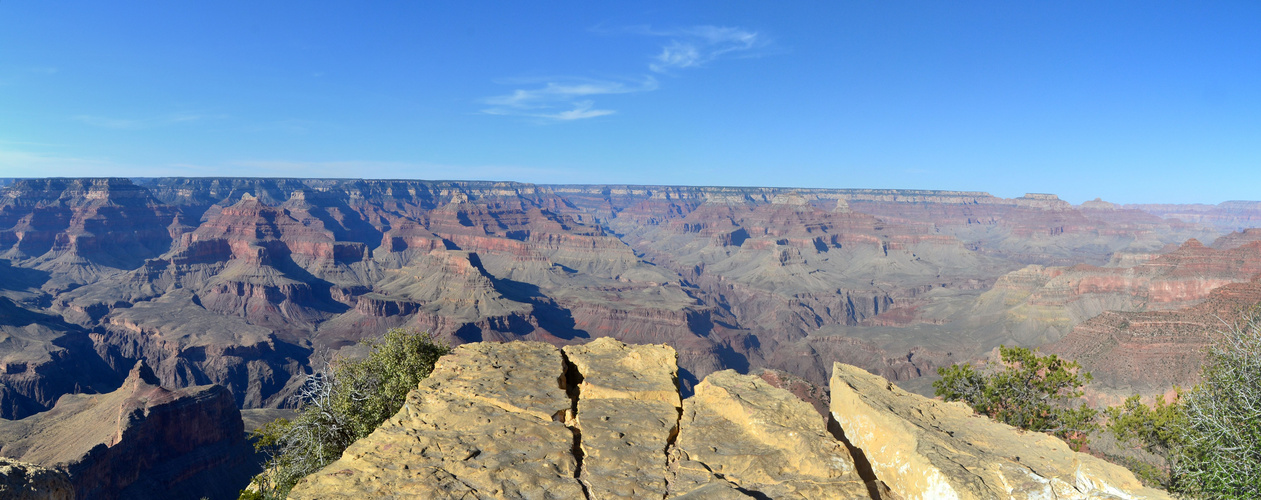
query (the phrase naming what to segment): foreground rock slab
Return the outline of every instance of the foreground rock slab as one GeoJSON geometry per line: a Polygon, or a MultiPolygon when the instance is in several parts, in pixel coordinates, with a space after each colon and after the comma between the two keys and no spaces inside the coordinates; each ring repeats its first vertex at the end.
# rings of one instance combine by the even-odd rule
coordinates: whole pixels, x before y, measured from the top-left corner
{"type": "Polygon", "coordinates": [[[385,498],[462,499],[503,498],[557,499],[584,498],[583,488],[577,479],[578,461],[574,454],[575,435],[563,422],[572,416],[573,403],[566,391],[566,366],[559,350],[545,343],[517,342],[506,344],[479,343],[460,346],[437,362],[431,376],[409,395],[403,409],[366,438],[347,448],[341,459],[301,481],[289,495],[295,499],[385,498]]]}
{"type": "Polygon", "coordinates": [[[844,445],[829,434],[812,406],[756,377],[723,370],[699,383],[695,397],[680,400],[676,352],[665,345],[629,345],[605,337],[582,346],[568,346],[562,351],[547,344],[526,342],[464,344],[440,360],[431,376],[409,394],[405,407],[368,437],[352,445],[339,460],[300,482],[289,496],[294,499],[386,498],[469,499],[515,498],[536,499],[678,498],[683,499],[779,498],[789,499],[882,497],[879,485],[867,485],[844,445]]]}
{"type": "Polygon", "coordinates": [[[831,414],[848,441],[862,450],[875,474],[889,486],[893,493],[907,500],[992,499],[1154,499],[1171,498],[1166,493],[1145,487],[1125,468],[1070,449],[1064,442],[1047,434],[1022,431],[977,415],[963,403],[946,403],[905,392],[884,379],[852,366],[836,363],[831,381],[831,414]]]}
{"type": "Polygon", "coordinates": [[[580,434],[583,467],[580,478],[586,486],[589,498],[663,498],[667,490],[667,463],[665,451],[678,433],[681,402],[678,387],[676,352],[666,345],[631,346],[607,337],[580,346],[566,346],[563,351],[577,376],[569,381],[576,388],[577,404],[576,426],[580,434]]]}
{"type": "Polygon", "coordinates": [[[818,498],[847,499],[882,497],[880,484],[868,485],[858,472],[853,459],[843,444],[827,433],[815,408],[785,390],[774,388],[761,378],[726,370],[711,374],[695,388],[695,395],[684,401],[680,435],[673,462],[675,473],[671,494],[691,498],[688,494],[700,494],[714,482],[729,483],[731,488],[754,497],[814,499],[818,498]]]}

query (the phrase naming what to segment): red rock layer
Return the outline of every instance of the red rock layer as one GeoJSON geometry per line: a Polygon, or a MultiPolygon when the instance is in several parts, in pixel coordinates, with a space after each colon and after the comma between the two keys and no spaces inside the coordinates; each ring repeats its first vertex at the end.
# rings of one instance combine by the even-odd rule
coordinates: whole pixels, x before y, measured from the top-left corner
{"type": "Polygon", "coordinates": [[[1197,380],[1205,349],[1219,331],[1232,327],[1243,315],[1261,302],[1261,278],[1246,282],[1228,284],[1213,290],[1203,302],[1184,309],[1169,311],[1129,312],[1108,311],[1079,325],[1061,340],[1042,349],[1080,362],[1084,369],[1092,373],[1096,382],[1110,388],[1137,391],[1146,394],[1162,393],[1173,385],[1190,388],[1197,380]]]}
{"type": "Polygon", "coordinates": [[[43,179],[39,180],[21,180],[8,188],[0,202],[0,256],[54,270],[80,259],[98,265],[124,268],[139,265],[145,258],[158,256],[168,248],[172,239],[170,226],[175,222],[178,210],[160,203],[146,190],[125,179],[43,179]]]}

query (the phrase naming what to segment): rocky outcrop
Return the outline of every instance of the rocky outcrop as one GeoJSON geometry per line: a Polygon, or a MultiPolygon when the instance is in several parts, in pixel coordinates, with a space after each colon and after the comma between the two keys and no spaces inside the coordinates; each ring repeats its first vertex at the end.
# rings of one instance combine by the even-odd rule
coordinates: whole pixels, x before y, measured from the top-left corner
{"type": "Polygon", "coordinates": [[[107,394],[63,396],[51,410],[21,420],[0,422],[0,455],[66,471],[78,498],[167,498],[174,496],[234,498],[237,483],[243,484],[250,473],[242,420],[229,392],[221,386],[193,387],[174,391],[160,387],[154,374],[144,363],[138,363],[118,390],[107,394]]]}
{"type": "Polygon", "coordinates": [[[887,491],[879,482],[863,477],[845,445],[830,436],[810,405],[756,377],[725,371],[713,373],[696,387],[696,396],[680,400],[675,352],[668,345],[632,346],[607,338],[559,350],[546,344],[530,342],[465,344],[438,361],[431,376],[409,395],[403,409],[369,436],[348,447],[342,458],[300,482],[289,498],[359,498],[382,496],[401,498],[843,498],[883,498],[887,491]]]}
{"type": "Polygon", "coordinates": [[[932,400],[897,389],[884,378],[838,362],[833,371],[829,418],[827,424],[809,404],[767,382],[786,383],[778,375],[748,376],[729,370],[714,372],[695,386],[695,395],[680,399],[674,350],[663,345],[629,345],[606,338],[560,350],[542,343],[466,344],[439,360],[430,378],[409,394],[405,407],[369,436],[353,444],[338,461],[299,482],[289,498],[585,498],[932,499],[1112,499],[1171,498],[1163,492],[1143,487],[1127,469],[1069,449],[1064,442],[1045,434],[1022,431],[975,414],[965,405],[932,400]]]}
{"type": "Polygon", "coordinates": [[[67,475],[63,472],[33,464],[0,457],[0,497],[9,500],[74,500],[75,496],[73,488],[67,475]]]}
{"type": "Polygon", "coordinates": [[[1146,488],[1125,468],[1082,453],[1072,452],[1064,442],[1047,434],[1023,431],[978,415],[963,403],[946,403],[905,392],[884,379],[854,367],[836,363],[831,382],[831,414],[835,427],[845,440],[860,450],[874,473],[899,497],[909,500],[986,499],[1104,499],[1171,498],[1163,492],[1146,488]]]}
{"type": "Polygon", "coordinates": [[[726,482],[743,493],[762,498],[884,498],[884,487],[873,478],[864,478],[849,451],[843,444],[827,433],[812,407],[786,391],[773,388],[762,379],[727,370],[713,373],[697,386],[695,395],[685,400],[680,434],[676,447],[678,454],[676,483],[700,490],[709,484],[726,482]]]}
{"type": "Polygon", "coordinates": [[[290,498],[362,498],[388,496],[411,498],[582,498],[584,486],[578,481],[579,463],[574,450],[579,443],[565,421],[573,418],[574,403],[567,393],[566,367],[559,350],[547,344],[521,342],[505,344],[481,343],[461,346],[439,360],[431,376],[409,395],[401,411],[381,425],[373,434],[349,447],[341,459],[301,482],[290,498]]]}
{"type": "Polygon", "coordinates": [[[573,424],[582,458],[582,468],[579,478],[587,488],[588,498],[627,498],[664,497],[667,492],[667,461],[665,453],[679,433],[681,401],[678,390],[676,355],[673,349],[665,345],[629,346],[610,339],[602,339],[583,345],[566,347],[563,351],[571,367],[568,383],[572,386],[577,410],[573,424]]]}

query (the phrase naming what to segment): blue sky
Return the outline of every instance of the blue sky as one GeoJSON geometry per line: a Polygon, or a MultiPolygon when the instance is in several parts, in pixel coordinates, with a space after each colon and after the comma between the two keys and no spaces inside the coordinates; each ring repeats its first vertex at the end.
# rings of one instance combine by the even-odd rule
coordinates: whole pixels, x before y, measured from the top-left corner
{"type": "Polygon", "coordinates": [[[0,1],[0,177],[219,175],[511,180],[546,183],[610,183],[983,190],[1003,197],[1049,191],[1075,203],[1099,197],[1116,202],[1214,202],[1261,198],[1261,2],[1252,1],[1190,2],[1031,2],[473,2],[117,2],[0,1]]]}

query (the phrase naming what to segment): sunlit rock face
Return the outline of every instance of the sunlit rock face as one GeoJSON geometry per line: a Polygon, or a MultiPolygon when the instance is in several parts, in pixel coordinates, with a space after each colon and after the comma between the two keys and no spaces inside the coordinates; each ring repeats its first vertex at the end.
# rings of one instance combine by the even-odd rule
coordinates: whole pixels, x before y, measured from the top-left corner
{"type": "Polygon", "coordinates": [[[883,379],[855,367],[837,363],[831,383],[831,422],[843,437],[861,452],[874,473],[901,499],[943,499],[1097,499],[1172,498],[1164,492],[1144,487],[1128,469],[1083,453],[1072,452],[1065,442],[1047,434],[1020,430],[978,415],[962,402],[946,403],[905,392],[883,379]]]}
{"type": "Polygon", "coordinates": [[[354,444],[337,461],[301,481],[289,498],[591,498],[934,499],[1045,498],[1090,499],[1170,498],[1162,492],[1144,488],[1127,469],[1069,449],[1065,443],[1046,434],[1024,432],[973,414],[965,405],[932,400],[897,389],[885,379],[852,366],[836,364],[827,423],[810,404],[760,378],[725,370],[712,373],[696,385],[694,396],[680,398],[675,350],[663,345],[630,345],[608,338],[560,349],[534,342],[466,344],[440,360],[431,376],[409,395],[405,407],[372,434],[354,444]]]}
{"type": "Polygon", "coordinates": [[[696,396],[680,398],[675,350],[665,345],[629,345],[607,338],[560,350],[543,343],[466,344],[440,360],[431,376],[409,395],[405,408],[370,435],[348,448],[341,459],[300,482],[289,498],[361,498],[385,495],[414,498],[867,498],[886,490],[862,478],[845,446],[827,433],[819,416],[810,405],[758,378],[727,371],[716,372],[696,386],[696,396]]]}
{"type": "Polygon", "coordinates": [[[1078,361],[1094,377],[1097,387],[1091,391],[1104,391],[1108,402],[1136,392],[1147,394],[1162,394],[1173,386],[1190,387],[1199,382],[1200,368],[1207,350],[1222,330],[1232,327],[1261,301],[1261,275],[1246,282],[1227,284],[1212,290],[1204,300],[1192,306],[1171,310],[1145,311],[1107,311],[1078,325],[1062,339],[1043,348],[1047,352],[1078,361]]]}

